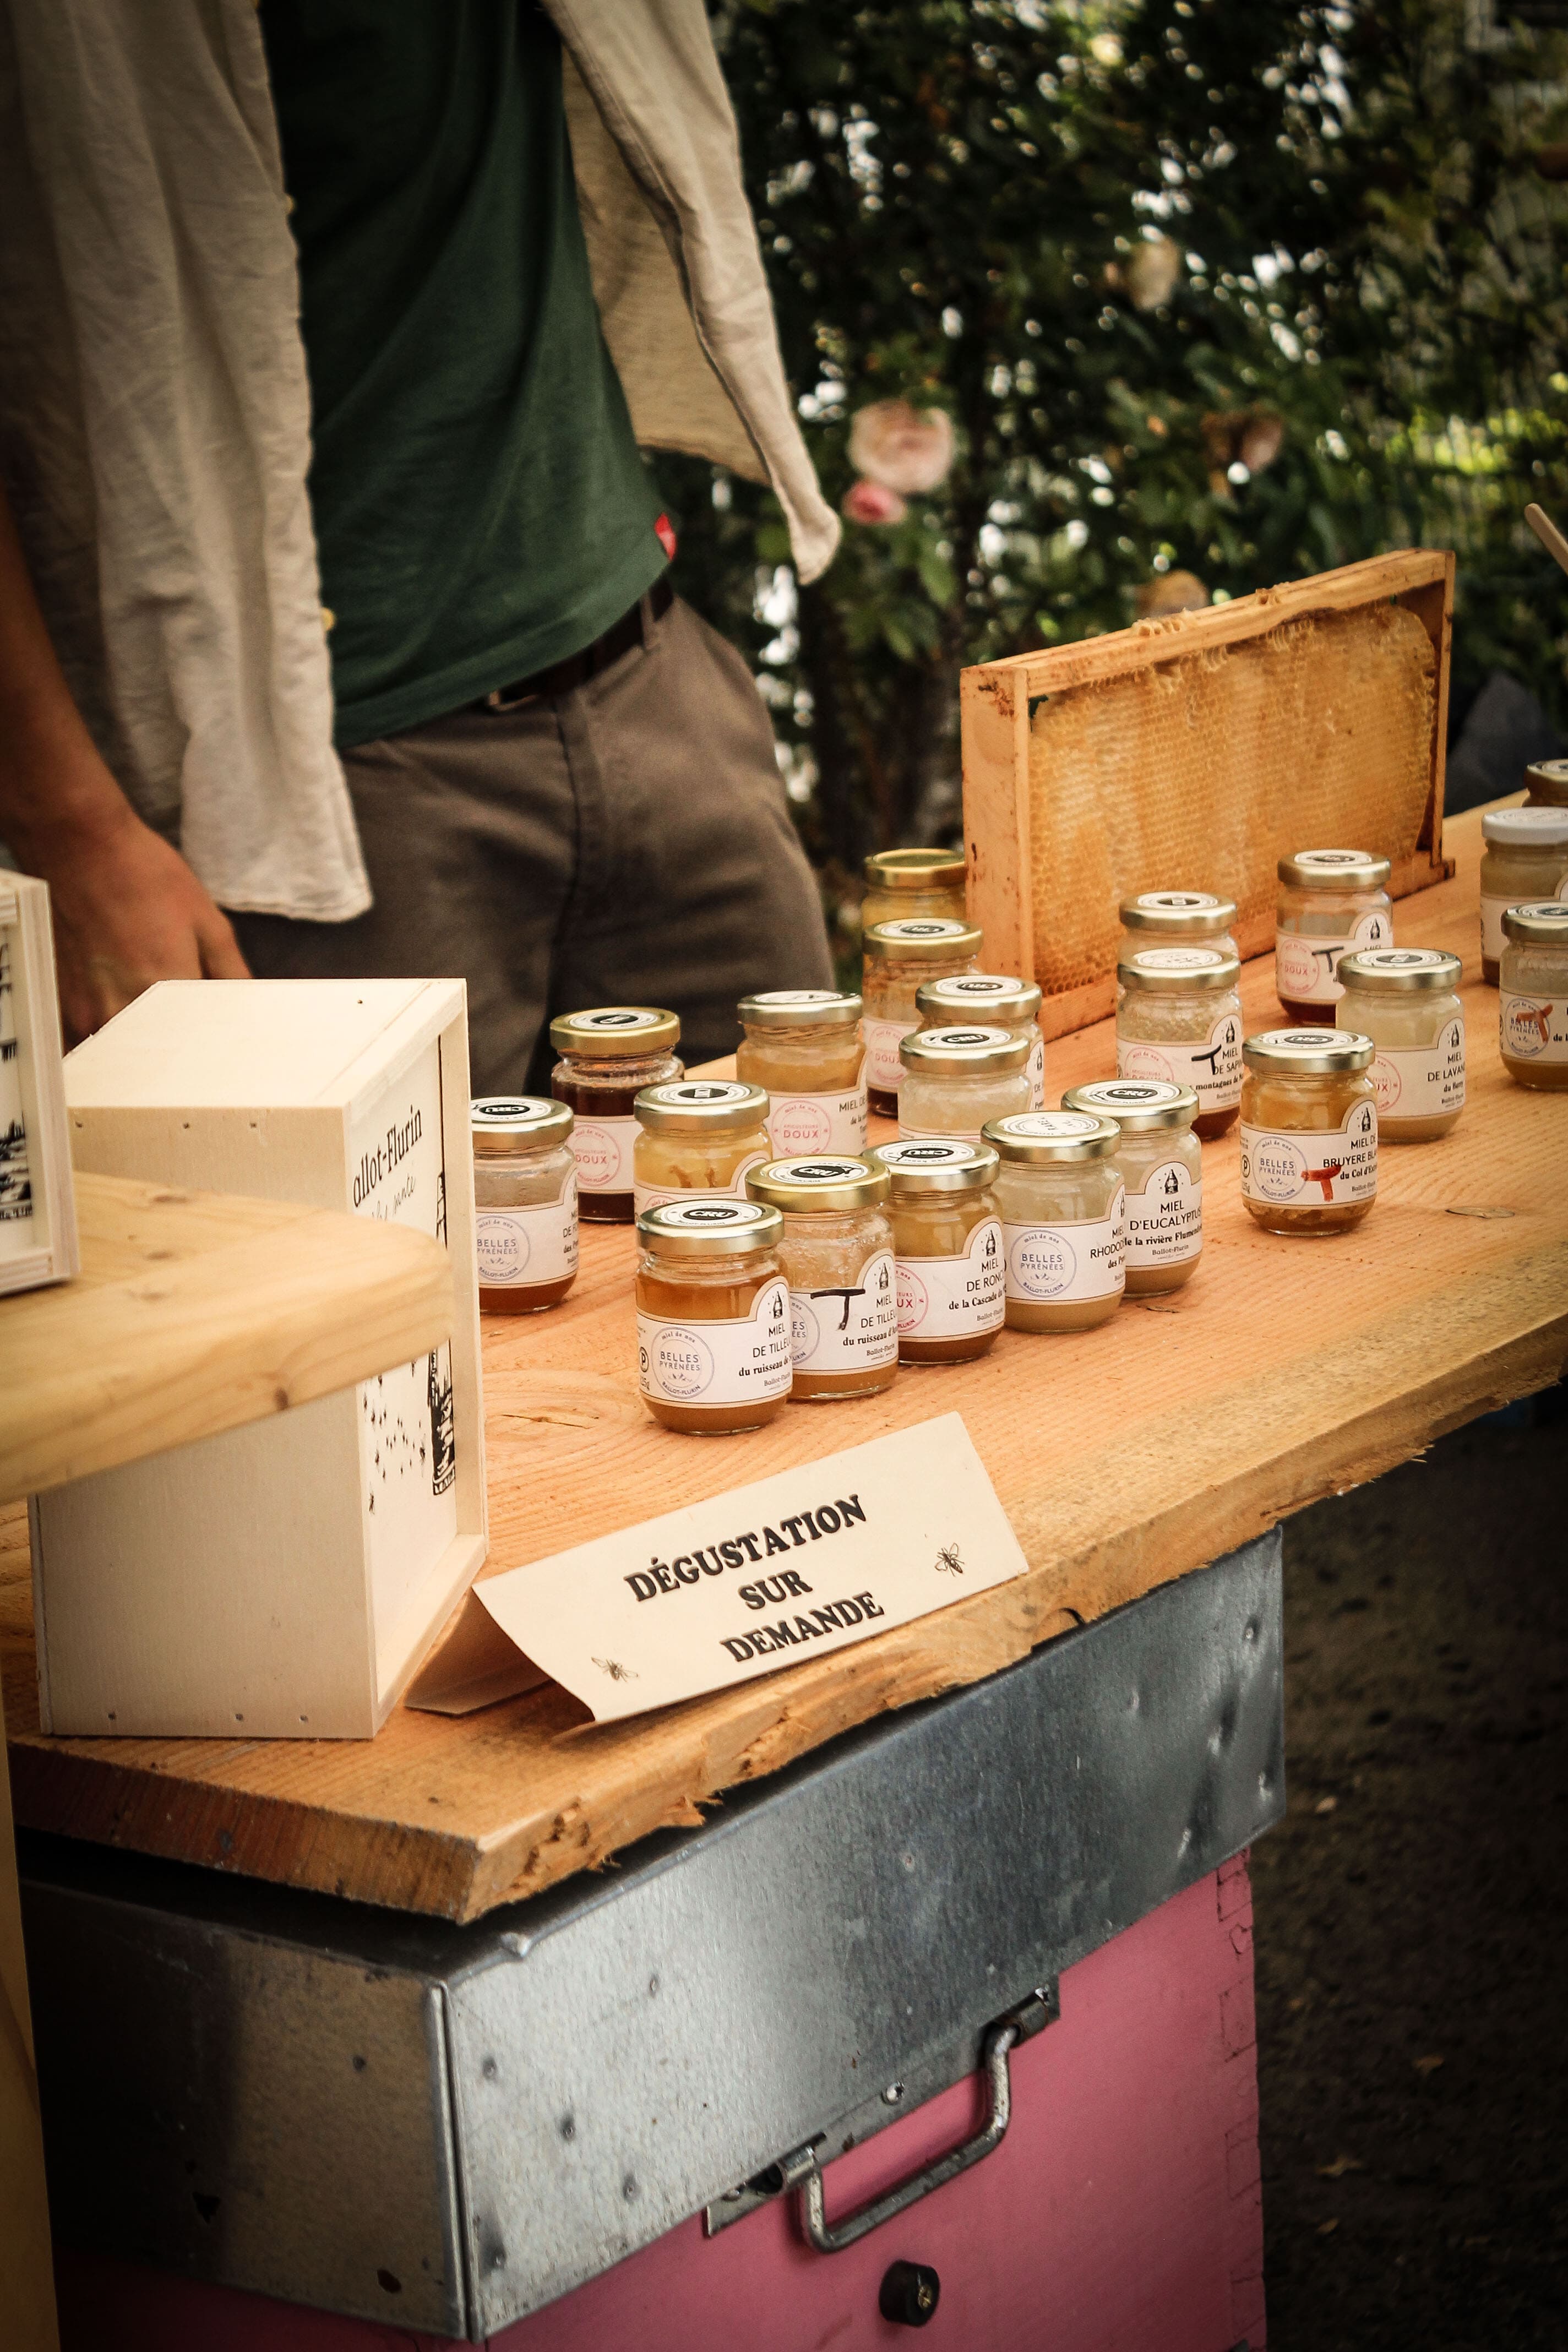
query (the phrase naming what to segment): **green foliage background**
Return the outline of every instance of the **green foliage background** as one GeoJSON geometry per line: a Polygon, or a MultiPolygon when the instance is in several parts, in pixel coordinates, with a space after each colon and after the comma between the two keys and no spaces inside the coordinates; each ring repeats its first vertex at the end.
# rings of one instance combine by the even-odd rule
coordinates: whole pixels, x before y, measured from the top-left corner
{"type": "Polygon", "coordinates": [[[848,417],[867,402],[898,395],[952,413],[960,453],[949,481],[893,528],[850,525],[830,573],[797,596],[778,509],[764,491],[664,457],[658,474],[681,531],[678,584],[745,652],[772,702],[801,825],[833,896],[847,896],[865,850],[957,824],[956,671],[964,663],[1126,625],[1139,589],[1172,569],[1192,571],[1219,597],[1411,542],[1458,547],[1457,687],[1501,666],[1568,718],[1568,588],[1520,520],[1531,497],[1568,516],[1568,31],[1560,0],[1358,0],[1344,6],[1217,0],[736,0],[714,12],[788,367],[826,492],[837,504],[849,486],[848,417]],[[1183,257],[1169,299],[1141,308],[1128,289],[1151,264],[1137,249],[1168,235],[1183,257]],[[1280,418],[1279,455],[1249,476],[1236,467],[1233,417],[1280,418]]]}

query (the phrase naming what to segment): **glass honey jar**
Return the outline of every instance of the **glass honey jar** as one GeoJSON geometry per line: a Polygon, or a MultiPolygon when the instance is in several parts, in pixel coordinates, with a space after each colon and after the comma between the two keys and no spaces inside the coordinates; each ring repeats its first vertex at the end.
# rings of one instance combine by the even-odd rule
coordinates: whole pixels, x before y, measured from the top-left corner
{"type": "Polygon", "coordinates": [[[1310,1026],[1263,1032],[1245,1041],[1240,1162],[1243,1203],[1249,1215],[1268,1233],[1306,1236],[1342,1233],[1358,1224],[1369,1213],[1377,1190],[1378,1113],[1369,1070],[1376,1051],[1372,1038],[1357,1033],[1310,1026]]]}
{"type": "Polygon", "coordinates": [[[1505,1070],[1519,1084],[1542,1091],[1568,1089],[1568,902],[1551,899],[1510,908],[1505,913],[1500,996],[1500,1049],[1505,1070]]]}
{"type": "Polygon", "coordinates": [[[607,1006],[557,1017],[551,1023],[551,1043],[560,1057],[552,1073],[551,1094],[573,1108],[575,1122],[571,1141],[578,1165],[580,1216],[585,1221],[630,1223],[635,1217],[633,1158],[639,1128],[634,1110],[636,1095],[645,1087],[681,1077],[684,1066],[673,1051],[679,1039],[679,1020],[673,1012],[651,1007],[607,1006]]]}
{"type": "Polygon", "coordinates": [[[1525,770],[1526,805],[1568,808],[1568,759],[1557,758],[1530,763],[1525,770]]]}
{"type": "Polygon", "coordinates": [[[921,1026],[915,999],[921,982],[973,971],[982,940],[979,928],[951,918],[918,917],[875,923],[862,933],[866,1068],[869,1109],[882,1116],[896,1118],[903,1070],[898,1049],[903,1038],[921,1026]]]}
{"type": "Polygon", "coordinates": [[[984,1136],[1001,1157],[995,1192],[1003,1222],[1006,1326],[1033,1333],[1060,1334],[1094,1328],[1113,1316],[1125,1292],[1122,1234],[1125,1205],[1121,1171],[1114,1156],[1121,1132],[1115,1121],[1099,1114],[1064,1109],[1016,1116],[988,1125],[984,1136]]]}
{"type": "Polygon", "coordinates": [[[1121,952],[1123,957],[1152,946],[1202,944],[1233,956],[1239,953],[1232,929],[1237,912],[1237,903],[1207,892],[1179,890],[1151,890],[1123,899],[1119,909],[1123,931],[1121,952]]]}
{"type": "Polygon", "coordinates": [[[886,1171],[891,1182],[890,1208],[898,1289],[899,1354],[901,1363],[922,1366],[970,1360],[989,1351],[1004,1321],[1003,1237],[993,1185],[998,1156],[989,1146],[952,1138],[900,1139],[873,1149],[868,1162],[886,1171]]]}
{"type": "Polygon", "coordinates": [[[752,1171],[747,1180],[749,1196],[779,1209],[784,1222],[779,1253],[790,1294],[794,1402],[843,1401],[879,1393],[895,1381],[899,1358],[898,1294],[891,1224],[885,1206],[890,1187],[888,1174],[861,1158],[826,1154],[779,1159],[752,1171]]]}
{"type": "Polygon", "coordinates": [[[1503,914],[1510,906],[1550,900],[1568,893],[1568,807],[1529,805],[1489,812],[1482,816],[1484,848],[1480,869],[1480,909],[1482,974],[1488,984],[1498,985],[1504,944],[1503,914]]]}
{"type": "Polygon", "coordinates": [[[756,1202],[702,1197],[650,1209],[637,1220],[641,1251],[636,1278],[639,1388],[653,1418],[680,1433],[724,1436],[757,1428],[776,1417],[788,1397],[792,1376],[789,1297],[778,1254],[783,1222],[776,1210],[756,1202]]]}
{"type": "Polygon", "coordinates": [[[770,1098],[767,1121],[771,1151],[776,1158],[812,1152],[858,1154],[866,1147],[868,1113],[864,1045],[860,1033],[861,998],[854,993],[805,989],[768,992],[742,998],[737,1009],[744,1034],[735,1056],[736,1076],[764,1089],[770,1098]]]}
{"type": "Polygon", "coordinates": [[[686,1077],[639,1090],[633,1107],[639,1129],[633,1153],[634,1192],[637,1215],[665,1202],[697,1194],[745,1197],[745,1175],[771,1157],[766,1125],[768,1097],[761,1087],[743,1081],[707,1080],[686,1077]]]}
{"type": "Polygon", "coordinates": [[[1377,1051],[1370,1071],[1377,1108],[1380,1143],[1421,1143],[1449,1133],[1460,1116],[1466,1098],[1466,1041],[1464,1010],[1458,991],[1462,968],[1460,957],[1448,951],[1393,947],[1349,953],[1341,960],[1338,975],[1344,992],[1336,1008],[1337,1027],[1371,1036],[1377,1051]]]}
{"type": "Polygon", "coordinates": [[[577,1174],[570,1142],[574,1115],[553,1098],[498,1097],[475,1099],[470,1105],[479,1304],[482,1311],[521,1314],[542,1311],[559,1304],[573,1286],[578,1267],[577,1174]]]}
{"type": "Polygon", "coordinates": [[[922,1030],[972,1022],[1005,1027],[1026,1045],[1027,1055],[1025,1068],[1030,1085],[1030,1108],[1045,1107],[1045,1045],[1038,1024],[1043,992],[1037,983],[1000,975],[973,972],[921,982],[916,992],[916,1009],[922,1030]]]}
{"type": "Polygon", "coordinates": [[[1276,940],[1276,990],[1280,1003],[1294,1024],[1333,1025],[1340,992],[1336,966],[1343,952],[1394,944],[1392,905],[1386,887],[1391,873],[1390,860],[1360,850],[1311,848],[1279,861],[1276,940]]]}
{"type": "Polygon", "coordinates": [[[980,1024],[920,1029],[900,1041],[903,1080],[899,1097],[900,1134],[905,1138],[951,1134],[976,1143],[987,1120],[1032,1108],[1032,1090],[1027,1066],[1032,1045],[1016,1030],[998,1025],[980,1024]]]}
{"type": "Polygon", "coordinates": [[[1184,1286],[1195,1270],[1203,1248],[1203,1178],[1201,1148],[1192,1129],[1198,1105],[1194,1089],[1170,1082],[1120,1078],[1088,1084],[1069,1090],[1062,1098],[1062,1109],[1113,1119],[1120,1131],[1113,1156],[1125,1189],[1121,1244],[1128,1296],[1164,1293],[1184,1286]]]}
{"type": "Polygon", "coordinates": [[[876,853],[865,859],[861,920],[863,929],[876,923],[907,918],[932,917],[966,922],[966,861],[963,850],[914,847],[876,853]]]}
{"type": "Polygon", "coordinates": [[[1153,1079],[1193,1087],[1199,1104],[1194,1129],[1201,1139],[1225,1133],[1237,1118],[1241,1088],[1242,1012],[1237,990],[1240,968],[1237,957],[1215,944],[1140,947],[1120,961],[1117,967],[1116,1050],[1118,1076],[1153,1079]]]}

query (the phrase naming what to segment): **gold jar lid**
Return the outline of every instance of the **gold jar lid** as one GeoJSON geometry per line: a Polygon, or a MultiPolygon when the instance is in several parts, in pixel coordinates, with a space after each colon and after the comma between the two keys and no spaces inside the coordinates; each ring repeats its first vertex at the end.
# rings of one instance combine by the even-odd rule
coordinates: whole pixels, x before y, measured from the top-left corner
{"type": "Polygon", "coordinates": [[[1458,985],[1462,972],[1462,960],[1452,952],[1393,946],[1359,950],[1342,957],[1336,969],[1341,983],[1382,992],[1451,992],[1458,985]]]}
{"type": "Polygon", "coordinates": [[[477,1158],[496,1157],[546,1148],[565,1142],[573,1131],[575,1118],[567,1105],[555,1099],[522,1096],[474,1098],[469,1105],[472,1148],[477,1158]]]}
{"type": "Polygon", "coordinates": [[[1277,871],[1279,882],[1301,889],[1377,889],[1385,887],[1391,876],[1390,860],[1359,849],[1310,849],[1278,860],[1277,871]]]}
{"type": "Polygon", "coordinates": [[[689,1079],[664,1082],[640,1090],[634,1098],[633,1110],[644,1130],[655,1133],[709,1135],[746,1130],[761,1126],[766,1118],[769,1098],[766,1090],[750,1082],[689,1079]]]}
{"type": "Polygon", "coordinates": [[[1237,956],[1217,948],[1196,945],[1171,945],[1139,949],[1117,963],[1117,981],[1126,990],[1205,992],[1235,989],[1239,979],[1240,964],[1237,956]]]}
{"type": "Polygon", "coordinates": [[[1559,758],[1529,763],[1525,772],[1525,785],[1539,804],[1568,805],[1568,759],[1559,758]]]}
{"type": "Polygon", "coordinates": [[[1227,932],[1238,913],[1237,904],[1210,893],[1170,890],[1145,892],[1121,900],[1120,913],[1123,929],[1171,939],[1190,939],[1227,932]]]}
{"type": "Polygon", "coordinates": [[[914,892],[960,887],[966,877],[966,856],[962,850],[914,847],[879,852],[868,856],[863,864],[866,884],[893,892],[914,892]]]}
{"type": "Polygon", "coordinates": [[[916,1009],[931,1025],[965,1018],[1004,1020],[1018,1024],[1037,1019],[1043,995],[1038,984],[998,974],[958,973],[921,983],[916,992],[916,1009]]]}
{"type": "Polygon", "coordinates": [[[794,1027],[830,1028],[853,1025],[860,1017],[863,1001],[858,994],[827,990],[799,989],[766,992],[747,996],[738,1003],[737,1015],[744,1026],[769,1029],[794,1027]]]}
{"type": "Polygon", "coordinates": [[[1167,1081],[1121,1078],[1087,1084],[1068,1090],[1062,1097],[1062,1109],[1114,1120],[1120,1129],[1131,1133],[1189,1129],[1199,1108],[1197,1094],[1192,1087],[1167,1081]]]}
{"type": "Polygon", "coordinates": [[[782,1236],[783,1220],[777,1209],[761,1202],[704,1195],[688,1202],[667,1202],[640,1213],[636,1228],[646,1244],[665,1255],[689,1258],[735,1255],[773,1247],[782,1236]]]}
{"type": "Polygon", "coordinates": [[[867,1155],[868,1162],[886,1171],[896,1199],[925,1192],[958,1192],[982,1189],[992,1181],[998,1169],[998,1153],[984,1143],[975,1144],[956,1139],[921,1138],[905,1139],[875,1147],[867,1155]]]}
{"type": "Polygon", "coordinates": [[[803,1214],[841,1213],[872,1206],[888,1197],[890,1181],[886,1169],[875,1168],[860,1158],[827,1154],[781,1159],[747,1171],[747,1194],[789,1213],[803,1214]]]}
{"type": "Polygon", "coordinates": [[[862,947],[868,955],[892,959],[960,961],[978,952],[983,936],[978,927],[949,918],[915,918],[899,919],[868,926],[863,935],[862,947]]]}
{"type": "Polygon", "coordinates": [[[1376,1049],[1373,1039],[1357,1032],[1309,1027],[1298,1029],[1281,1028],[1260,1033],[1244,1041],[1243,1058],[1248,1067],[1276,1076],[1341,1075],[1365,1069],[1374,1058],[1376,1049]]]}
{"type": "Polygon", "coordinates": [[[999,1073],[1024,1068],[1030,1052],[1030,1040],[1018,1037],[1011,1029],[989,1025],[958,1025],[924,1029],[902,1037],[899,1054],[906,1067],[919,1074],[953,1076],[966,1074],[999,1073]]]}
{"type": "Polygon", "coordinates": [[[1518,944],[1568,947],[1568,904],[1556,899],[1521,904],[1506,908],[1501,919],[1506,938],[1518,944]]]}
{"type": "Polygon", "coordinates": [[[994,1147],[1002,1160],[1012,1164],[1042,1165],[1088,1161],[1109,1155],[1119,1139],[1121,1130],[1113,1118],[1095,1113],[1064,1109],[1055,1112],[1043,1111],[1020,1113],[986,1123],[982,1131],[984,1139],[994,1147]]]}
{"type": "Polygon", "coordinates": [[[620,1059],[674,1048],[679,1040],[680,1025],[678,1014],[660,1008],[620,1005],[591,1009],[556,1017],[550,1024],[551,1044],[557,1053],[583,1058],[620,1059]]]}
{"type": "Polygon", "coordinates": [[[1568,807],[1526,805],[1487,813],[1482,819],[1482,836],[1489,845],[1530,850],[1568,849],[1568,807]]]}

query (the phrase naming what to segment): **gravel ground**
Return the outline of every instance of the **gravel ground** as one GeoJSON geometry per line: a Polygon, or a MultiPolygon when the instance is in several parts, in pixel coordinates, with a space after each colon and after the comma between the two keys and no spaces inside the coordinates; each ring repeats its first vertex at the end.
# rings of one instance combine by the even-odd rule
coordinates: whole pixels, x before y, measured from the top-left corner
{"type": "Polygon", "coordinates": [[[1568,1765],[1564,1696],[1568,1650],[1568,1426],[1562,1391],[1443,1440],[1426,1459],[1299,1516],[1286,1529],[1288,1817],[1253,1850],[1267,2277],[1271,2352],[1560,2352],[1568,2342],[1568,1765]]]}

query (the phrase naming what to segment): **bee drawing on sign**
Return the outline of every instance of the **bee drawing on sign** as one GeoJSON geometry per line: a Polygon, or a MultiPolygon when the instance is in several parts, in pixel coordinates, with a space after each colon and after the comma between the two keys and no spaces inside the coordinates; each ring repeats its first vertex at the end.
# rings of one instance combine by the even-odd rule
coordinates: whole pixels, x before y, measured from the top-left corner
{"type": "Polygon", "coordinates": [[[934,1566],[937,1573],[962,1575],[964,1571],[961,1552],[956,1543],[940,1546],[934,1566]]]}
{"type": "Polygon", "coordinates": [[[0,1223],[17,1223],[30,1220],[34,1211],[26,1127],[22,1115],[19,1079],[19,1043],[15,1022],[9,940],[0,934],[0,1223]]]}
{"type": "Polygon", "coordinates": [[[451,1487],[455,1475],[455,1418],[449,1348],[444,1345],[439,1350],[432,1351],[427,1360],[427,1394],[430,1418],[432,1495],[438,1497],[451,1487]]]}
{"type": "Polygon", "coordinates": [[[591,1662],[614,1682],[625,1683],[640,1678],[635,1672],[617,1661],[595,1655],[591,1662]]]}

